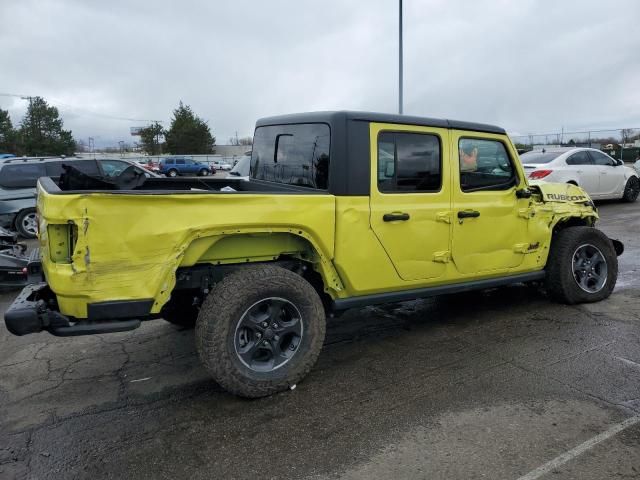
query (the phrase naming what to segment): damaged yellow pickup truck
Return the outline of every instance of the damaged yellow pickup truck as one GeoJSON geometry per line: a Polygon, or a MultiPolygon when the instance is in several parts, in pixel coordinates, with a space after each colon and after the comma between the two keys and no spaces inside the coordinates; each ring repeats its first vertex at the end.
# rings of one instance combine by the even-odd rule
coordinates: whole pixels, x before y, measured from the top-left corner
{"type": "Polygon", "coordinates": [[[617,279],[617,258],[623,245],[594,228],[598,215],[588,195],[574,184],[529,184],[513,145],[502,128],[467,122],[359,112],[325,112],[279,116],[259,120],[255,132],[249,181],[205,178],[133,178],[119,184],[85,178],[70,167],[58,184],[44,177],[38,183],[39,254],[28,266],[35,283],[26,287],[5,314],[6,326],[16,336],[43,331],[63,336],[116,332],[137,328],[141,322],[161,318],[180,325],[195,325],[196,346],[203,363],[216,381],[232,393],[253,398],[268,395],[299,383],[312,368],[324,342],[326,317],[351,308],[525,282],[541,282],[552,299],[569,304],[602,300],[611,294],[617,279]]]}

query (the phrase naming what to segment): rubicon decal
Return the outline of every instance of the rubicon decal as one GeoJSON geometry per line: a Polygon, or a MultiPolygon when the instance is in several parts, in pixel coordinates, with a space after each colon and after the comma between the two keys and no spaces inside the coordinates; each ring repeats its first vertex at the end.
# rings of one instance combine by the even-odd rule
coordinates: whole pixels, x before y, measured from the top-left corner
{"type": "Polygon", "coordinates": [[[546,195],[549,200],[568,201],[586,201],[588,197],[581,195],[570,195],[550,193],[546,195]]]}

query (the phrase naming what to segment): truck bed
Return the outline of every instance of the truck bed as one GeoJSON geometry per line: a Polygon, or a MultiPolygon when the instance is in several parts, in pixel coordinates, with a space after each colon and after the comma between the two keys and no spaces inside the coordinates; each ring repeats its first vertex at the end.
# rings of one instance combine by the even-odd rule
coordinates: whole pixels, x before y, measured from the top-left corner
{"type": "Polygon", "coordinates": [[[67,178],[57,181],[51,178],[45,177],[41,178],[40,182],[44,190],[51,194],[59,193],[98,192],[154,193],[158,194],[194,192],[203,193],[293,193],[326,194],[326,192],[308,187],[258,180],[249,181],[232,178],[191,177],[159,178],[127,178],[126,174],[114,179],[103,179],[90,177],[72,168],[67,174],[67,178]]]}

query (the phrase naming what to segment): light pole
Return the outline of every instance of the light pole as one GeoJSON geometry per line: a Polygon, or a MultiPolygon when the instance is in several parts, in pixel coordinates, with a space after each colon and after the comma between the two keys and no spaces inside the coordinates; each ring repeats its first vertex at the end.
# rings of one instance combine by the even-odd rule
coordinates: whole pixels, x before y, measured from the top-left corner
{"type": "Polygon", "coordinates": [[[399,84],[399,103],[398,108],[399,114],[403,114],[403,13],[402,0],[399,0],[399,78],[398,76],[399,84]]]}

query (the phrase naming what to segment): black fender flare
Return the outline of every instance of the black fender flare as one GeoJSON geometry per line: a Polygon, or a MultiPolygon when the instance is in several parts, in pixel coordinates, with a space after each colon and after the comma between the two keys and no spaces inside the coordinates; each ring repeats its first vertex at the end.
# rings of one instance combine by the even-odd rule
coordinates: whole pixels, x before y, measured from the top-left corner
{"type": "Polygon", "coordinates": [[[622,242],[616,239],[613,239],[609,238],[612,243],[617,256],[621,256],[624,251],[624,246],[622,242]]]}

